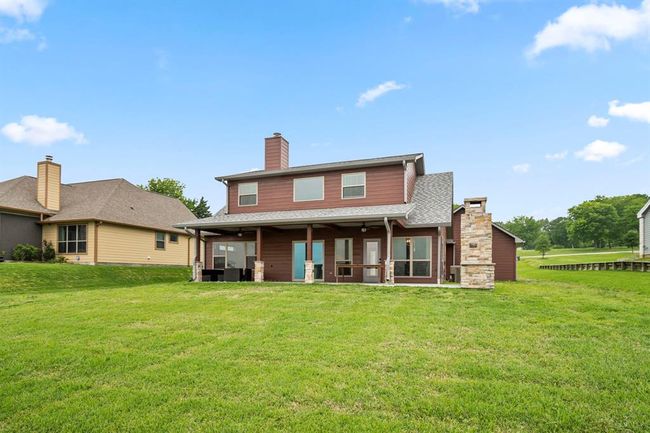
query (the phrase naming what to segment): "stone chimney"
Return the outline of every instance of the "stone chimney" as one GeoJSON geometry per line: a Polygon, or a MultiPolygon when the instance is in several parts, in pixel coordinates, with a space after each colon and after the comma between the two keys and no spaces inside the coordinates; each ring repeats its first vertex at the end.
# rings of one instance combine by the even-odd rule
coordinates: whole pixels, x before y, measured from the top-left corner
{"type": "Polygon", "coordinates": [[[61,165],[53,162],[53,157],[50,155],[46,155],[45,160],[37,163],[37,199],[40,204],[47,209],[55,211],[60,211],[61,171],[61,165]]]}
{"type": "Polygon", "coordinates": [[[265,138],[265,170],[279,170],[289,168],[289,143],[280,133],[276,132],[272,137],[265,138]]]}
{"type": "Polygon", "coordinates": [[[464,212],[461,216],[461,286],[466,288],[483,289],[494,289],[495,266],[492,254],[492,217],[490,213],[486,213],[486,197],[464,199],[464,212]]]}

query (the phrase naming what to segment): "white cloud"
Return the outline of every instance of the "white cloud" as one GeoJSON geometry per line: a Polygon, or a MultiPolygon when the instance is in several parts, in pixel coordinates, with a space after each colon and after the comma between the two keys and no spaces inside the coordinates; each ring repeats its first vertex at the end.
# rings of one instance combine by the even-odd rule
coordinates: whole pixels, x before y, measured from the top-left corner
{"type": "Polygon", "coordinates": [[[586,147],[574,153],[577,158],[592,162],[602,162],[604,159],[616,157],[623,153],[626,149],[625,146],[617,142],[609,142],[601,140],[595,140],[587,145],[586,147]]]}
{"type": "Polygon", "coordinates": [[[561,160],[565,159],[568,153],[569,152],[565,150],[560,152],[550,154],[546,154],[545,157],[546,160],[553,161],[561,160]]]}
{"type": "Polygon", "coordinates": [[[650,123],[650,101],[638,103],[628,103],[623,105],[619,105],[619,101],[615,100],[609,103],[609,113],[611,116],[624,117],[633,120],[650,123]]]}
{"type": "Polygon", "coordinates": [[[35,39],[35,36],[30,30],[22,28],[15,28],[15,29],[0,27],[0,44],[10,44],[10,43],[27,41],[35,39]]]}
{"type": "Polygon", "coordinates": [[[515,173],[520,174],[525,174],[529,172],[531,167],[530,164],[526,163],[521,163],[523,164],[518,164],[513,166],[512,168],[515,173]]]}
{"type": "Polygon", "coordinates": [[[590,127],[599,128],[607,126],[609,123],[610,119],[602,117],[599,117],[595,115],[593,115],[588,118],[587,123],[590,127]]]}
{"type": "Polygon", "coordinates": [[[47,0],[0,0],[0,15],[3,15],[11,17],[20,22],[27,21],[35,21],[39,19],[47,5],[47,0]]]}
{"type": "Polygon", "coordinates": [[[387,93],[392,91],[404,89],[406,86],[403,84],[399,84],[391,80],[392,81],[387,81],[377,86],[366,91],[360,95],[356,103],[357,107],[362,107],[387,93]]]}
{"type": "Polygon", "coordinates": [[[17,143],[25,143],[37,146],[47,146],[55,142],[69,140],[82,144],[87,142],[83,134],[77,131],[69,124],[57,121],[57,119],[50,117],[42,117],[35,115],[22,116],[20,123],[10,123],[4,126],[0,131],[4,135],[10,140],[17,143]]]}
{"type": "Polygon", "coordinates": [[[479,12],[481,0],[420,0],[424,3],[431,4],[441,4],[448,8],[463,12],[471,13],[475,13],[479,12]]]}
{"type": "Polygon", "coordinates": [[[650,0],[643,0],[638,9],[628,8],[622,5],[592,4],[572,7],[565,12],[552,22],[547,23],[543,30],[537,33],[533,44],[526,53],[529,58],[534,58],[546,50],[558,47],[565,46],[575,49],[583,49],[589,52],[593,52],[597,50],[609,50],[613,41],[620,41],[638,38],[650,39],[650,0]]]}

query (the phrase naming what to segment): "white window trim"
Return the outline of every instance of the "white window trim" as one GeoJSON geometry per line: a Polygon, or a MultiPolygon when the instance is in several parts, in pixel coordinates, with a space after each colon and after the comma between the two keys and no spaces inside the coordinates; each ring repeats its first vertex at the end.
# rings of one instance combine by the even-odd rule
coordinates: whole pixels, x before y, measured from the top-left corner
{"type": "MultiPolygon", "coordinates": [[[[427,259],[415,259],[411,258],[407,260],[391,258],[392,261],[397,262],[403,262],[407,261],[411,263],[416,262],[424,262],[428,261],[430,263],[429,270],[429,274],[426,276],[415,276],[411,275],[405,276],[399,276],[395,275],[395,278],[432,278],[433,254],[433,236],[428,236],[415,235],[413,236],[405,236],[393,237],[393,243],[395,239],[403,239],[410,238],[412,239],[418,237],[429,238],[430,249],[429,253],[431,258],[427,259]]],[[[413,266],[410,266],[410,273],[413,274],[413,266]]],[[[411,257],[412,255],[412,247],[411,245],[411,257]]],[[[393,255],[394,257],[394,250],[393,255]]]]}
{"type": "Polygon", "coordinates": [[[320,201],[325,201],[325,177],[323,176],[314,176],[312,177],[306,177],[294,178],[293,181],[293,201],[296,202],[320,201]],[[306,199],[300,200],[296,199],[296,181],[298,180],[309,179],[315,179],[318,178],[322,179],[322,198],[318,199],[306,199]]]}
{"type": "MultiPolygon", "coordinates": [[[[297,243],[307,243],[307,240],[292,240],[291,261],[291,273],[292,281],[297,282],[304,282],[306,279],[294,279],[294,245],[297,243]]],[[[326,277],[326,271],[325,248],[325,240],[312,240],[312,244],[317,243],[322,243],[323,247],[323,264],[322,262],[323,270],[323,279],[314,279],[314,281],[319,282],[324,282],[326,277]]],[[[312,263],[313,261],[313,253],[312,255],[312,263]]]]}
{"type": "MultiPolygon", "coordinates": [[[[335,273],[336,271],[336,266],[338,263],[338,261],[336,257],[336,241],[339,240],[349,240],[350,242],[350,247],[351,251],[350,258],[350,264],[354,264],[354,238],[349,237],[351,238],[335,238],[334,251],[335,273]]],[[[346,275],[343,277],[353,277],[354,275],[354,269],[350,267],[350,275],[346,275]]],[[[336,275],[335,274],[335,278],[337,276],[341,277],[342,276],[336,275]]]]}
{"type": "Polygon", "coordinates": [[[240,183],[237,185],[238,189],[238,207],[244,207],[257,206],[258,204],[259,199],[258,194],[259,189],[258,188],[258,182],[243,182],[245,183],[240,183]],[[242,205],[240,200],[242,195],[247,196],[253,194],[241,194],[240,187],[242,185],[249,185],[254,183],[255,187],[255,202],[254,204],[250,204],[242,205]]]}
{"type": "Polygon", "coordinates": [[[367,190],[366,172],[356,172],[354,173],[345,173],[341,174],[341,199],[345,200],[362,199],[366,198],[367,190]],[[364,188],[364,192],[363,196],[348,197],[344,197],[343,191],[345,187],[357,187],[362,185],[364,188]],[[347,175],[358,175],[363,174],[363,184],[351,185],[344,185],[343,178],[347,175]]]}

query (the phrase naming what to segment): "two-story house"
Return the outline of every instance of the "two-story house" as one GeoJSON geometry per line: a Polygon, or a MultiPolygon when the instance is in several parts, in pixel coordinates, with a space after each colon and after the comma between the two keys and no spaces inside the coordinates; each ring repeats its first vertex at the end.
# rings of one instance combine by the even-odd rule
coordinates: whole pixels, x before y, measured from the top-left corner
{"type": "MultiPolygon", "coordinates": [[[[242,279],[285,281],[440,283],[446,280],[454,259],[453,216],[453,173],[425,174],[424,155],[420,153],[350,161],[291,167],[289,163],[289,143],[280,133],[265,139],[265,169],[217,177],[226,187],[226,205],[213,217],[177,224],[177,228],[194,229],[206,239],[205,257],[196,254],[197,261],[202,262],[203,274],[213,279],[233,278],[242,279]]],[[[476,212],[485,210],[484,199],[476,212]]],[[[514,259],[514,238],[511,244],[514,259]]]]}

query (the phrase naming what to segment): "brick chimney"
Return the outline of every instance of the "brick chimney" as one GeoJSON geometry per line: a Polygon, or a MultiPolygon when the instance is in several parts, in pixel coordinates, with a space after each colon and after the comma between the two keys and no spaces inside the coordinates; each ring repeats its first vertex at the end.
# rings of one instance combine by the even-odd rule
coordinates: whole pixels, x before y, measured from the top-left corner
{"type": "Polygon", "coordinates": [[[495,267],[492,254],[492,217],[490,213],[486,213],[486,197],[464,199],[464,212],[461,216],[461,286],[466,288],[487,289],[494,288],[495,267]]]}
{"type": "Polygon", "coordinates": [[[60,211],[61,169],[61,165],[53,162],[53,157],[50,155],[46,155],[45,160],[37,163],[37,199],[40,204],[47,209],[55,211],[60,211]]]}
{"type": "Polygon", "coordinates": [[[276,132],[270,137],[265,138],[265,170],[277,170],[289,168],[289,143],[280,133],[276,132]]]}

